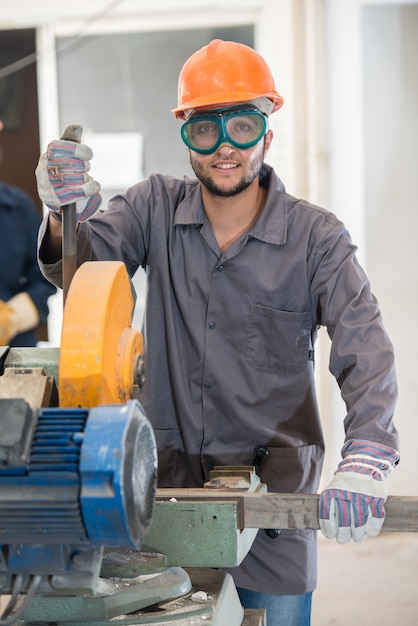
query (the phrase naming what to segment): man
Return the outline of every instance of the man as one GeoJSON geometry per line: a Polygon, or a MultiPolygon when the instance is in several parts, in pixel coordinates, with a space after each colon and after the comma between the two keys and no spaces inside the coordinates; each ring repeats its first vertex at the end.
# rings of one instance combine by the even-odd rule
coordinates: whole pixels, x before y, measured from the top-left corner
{"type": "MultiPolygon", "coordinates": [[[[56,292],[56,288],[44,278],[39,269],[36,250],[37,234],[41,219],[31,198],[24,192],[15,186],[0,182],[0,346],[23,347],[33,347],[37,344],[36,328],[47,320],[48,312],[48,298],[56,292]]],[[[3,128],[3,124],[0,120],[0,132],[3,128]]]]}
{"type": "MultiPolygon", "coordinates": [[[[146,269],[148,286],[144,330],[147,381],[142,402],[156,434],[159,451],[159,487],[201,487],[213,465],[244,465],[252,463],[258,445],[266,452],[260,472],[270,491],[315,493],[318,489],[324,445],[314,386],[314,346],[319,326],[325,324],[333,342],[329,363],[347,406],[346,439],[342,452],[343,457],[330,487],[321,495],[320,516],[323,533],[342,542],[378,534],[384,519],[385,477],[399,460],[397,434],[392,422],[396,393],[393,352],[367,279],[355,256],[355,249],[343,224],[331,213],[290,196],[272,168],[263,162],[273,139],[267,117],[283,105],[266,62],[253,49],[237,43],[215,40],[191,56],[181,71],[176,116],[183,120],[181,132],[197,180],[179,180],[163,175],[153,175],[111,200],[105,213],[92,217],[99,204],[99,186],[86,173],[91,152],[87,147],[61,141],[51,142],[37,169],[39,194],[51,209],[40,232],[39,256],[43,272],[59,285],[61,278],[61,205],[78,200],[78,260],[123,260],[131,276],[140,265],[146,269]]],[[[244,607],[266,607],[268,626],[305,626],[310,624],[311,595],[316,583],[316,532],[283,530],[268,534],[261,529],[251,550],[240,567],[232,570],[244,607]]]]}

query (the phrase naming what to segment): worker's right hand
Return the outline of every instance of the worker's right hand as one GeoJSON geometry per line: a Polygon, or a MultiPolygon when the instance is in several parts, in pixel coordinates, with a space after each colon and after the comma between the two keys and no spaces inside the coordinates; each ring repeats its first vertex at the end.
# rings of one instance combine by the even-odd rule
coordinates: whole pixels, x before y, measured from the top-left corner
{"type": "Polygon", "coordinates": [[[91,218],[99,208],[102,199],[100,193],[100,184],[91,178],[87,172],[90,170],[90,160],[93,155],[92,149],[83,144],[65,140],[56,140],[49,144],[46,153],[41,155],[36,170],[36,177],[39,197],[59,220],[63,206],[74,203],[76,204],[76,213],[77,221],[84,222],[91,218]]]}

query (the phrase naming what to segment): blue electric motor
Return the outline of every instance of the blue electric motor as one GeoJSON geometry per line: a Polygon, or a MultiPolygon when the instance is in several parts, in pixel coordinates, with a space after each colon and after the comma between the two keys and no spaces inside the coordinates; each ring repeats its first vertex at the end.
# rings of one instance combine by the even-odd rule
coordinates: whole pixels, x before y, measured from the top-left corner
{"type": "Polygon", "coordinates": [[[33,411],[24,399],[1,399],[0,404],[0,593],[7,593],[12,575],[33,575],[51,577],[48,584],[70,589],[91,587],[91,579],[98,576],[103,546],[117,546],[138,549],[151,522],[157,477],[157,452],[153,430],[138,400],[132,400],[124,405],[109,405],[88,409],[47,408],[33,411]]]}

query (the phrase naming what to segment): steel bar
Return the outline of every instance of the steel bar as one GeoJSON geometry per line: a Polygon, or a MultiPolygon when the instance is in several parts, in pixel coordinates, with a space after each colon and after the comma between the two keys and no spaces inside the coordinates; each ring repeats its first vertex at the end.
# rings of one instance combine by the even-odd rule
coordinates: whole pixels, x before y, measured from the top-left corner
{"type": "Polygon", "coordinates": [[[63,231],[62,248],[63,262],[62,269],[63,291],[63,302],[65,303],[71,281],[77,269],[77,250],[76,227],[76,205],[74,203],[62,207],[62,223],[63,231]]]}
{"type": "MultiPolygon", "coordinates": [[[[235,490],[211,490],[203,489],[158,489],[156,496],[157,503],[166,501],[171,504],[177,502],[232,502],[237,502],[240,510],[239,519],[240,528],[315,529],[319,529],[318,516],[319,494],[250,493],[245,491],[235,490]]],[[[418,532],[418,497],[406,496],[389,496],[385,506],[386,516],[382,531],[393,532],[418,532]]]]}

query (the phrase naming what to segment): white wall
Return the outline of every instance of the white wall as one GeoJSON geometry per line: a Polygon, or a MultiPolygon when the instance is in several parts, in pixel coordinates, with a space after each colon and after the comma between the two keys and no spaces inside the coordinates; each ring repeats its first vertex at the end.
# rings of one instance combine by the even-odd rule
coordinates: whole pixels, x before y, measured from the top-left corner
{"type": "Polygon", "coordinates": [[[411,495],[418,493],[418,473],[416,469],[416,454],[418,402],[415,358],[418,353],[418,337],[416,332],[418,301],[418,248],[416,242],[418,225],[418,4],[399,6],[368,6],[363,13],[363,41],[367,42],[364,57],[364,154],[366,221],[366,249],[368,273],[380,301],[387,329],[394,344],[399,382],[399,399],[395,422],[400,432],[401,462],[390,483],[394,491],[411,495]]]}
{"type": "MultiPolygon", "coordinates": [[[[394,344],[398,372],[400,396],[395,418],[400,435],[401,463],[389,480],[390,492],[394,494],[418,495],[418,475],[415,464],[415,442],[418,437],[416,421],[418,399],[415,391],[415,354],[418,347],[414,331],[415,314],[418,294],[417,249],[414,239],[417,226],[418,116],[418,3],[363,0],[327,0],[326,5],[327,22],[328,114],[329,157],[328,206],[345,221],[355,241],[360,247],[359,256],[369,275],[373,290],[379,300],[387,329],[394,344]]],[[[336,392],[324,375],[326,431],[333,457],[342,435],[339,425],[344,409],[336,392]]],[[[331,473],[329,459],[325,474],[331,473]]]]}

